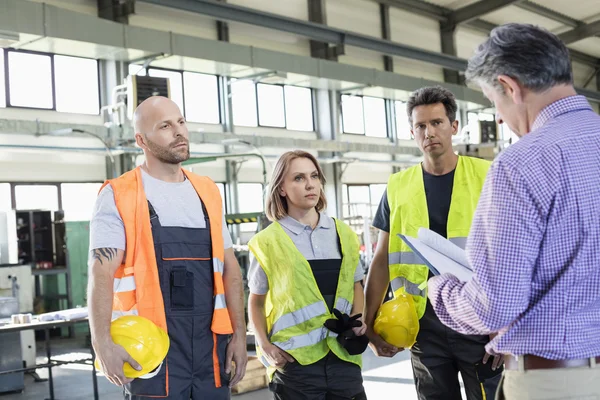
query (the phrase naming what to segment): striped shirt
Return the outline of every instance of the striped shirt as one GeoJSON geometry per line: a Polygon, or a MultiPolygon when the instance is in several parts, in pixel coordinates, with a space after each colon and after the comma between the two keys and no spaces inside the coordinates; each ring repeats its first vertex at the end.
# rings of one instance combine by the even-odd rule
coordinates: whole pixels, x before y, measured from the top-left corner
{"type": "Polygon", "coordinates": [[[541,111],[528,134],[497,157],[490,170],[483,189],[467,243],[467,255],[475,272],[472,280],[465,283],[448,274],[429,280],[429,298],[440,320],[449,327],[465,334],[499,333],[487,346],[488,352],[517,355],[531,354],[550,359],[567,359],[600,356],[600,117],[594,113],[586,99],[580,96],[571,96],[553,103],[541,111]]]}

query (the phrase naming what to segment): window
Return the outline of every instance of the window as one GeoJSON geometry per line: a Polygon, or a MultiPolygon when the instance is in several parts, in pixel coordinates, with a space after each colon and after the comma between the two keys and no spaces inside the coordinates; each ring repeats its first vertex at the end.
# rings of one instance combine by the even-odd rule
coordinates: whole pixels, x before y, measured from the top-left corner
{"type": "Polygon", "coordinates": [[[54,109],[53,94],[52,69],[52,57],[47,55],[10,51],[8,52],[9,90],[9,106],[26,107],[48,109],[54,109]]]}
{"type": "Polygon", "coordinates": [[[136,64],[129,64],[128,67],[128,74],[130,75],[134,75],[145,76],[147,71],[146,70],[143,66],[136,64]]]}
{"type": "Polygon", "coordinates": [[[407,114],[406,103],[399,101],[395,101],[395,112],[396,126],[397,138],[403,140],[412,140],[410,122],[407,114]]]}
{"type": "Polygon", "coordinates": [[[343,131],[344,133],[359,134],[364,134],[364,118],[362,97],[345,95],[342,95],[342,113],[343,131]]]}
{"type": "Polygon", "coordinates": [[[8,183],[0,183],[0,211],[8,211],[12,209],[11,198],[11,191],[10,184],[8,183]]]}
{"type": "Polygon", "coordinates": [[[475,144],[481,143],[482,137],[481,130],[481,126],[480,122],[485,121],[491,122],[495,121],[494,115],[489,113],[479,113],[469,112],[467,115],[469,129],[468,130],[468,143],[475,144]]]}
{"type": "Polygon", "coordinates": [[[0,51],[0,108],[2,108],[6,107],[5,76],[4,52],[1,48],[0,51]]]}
{"type": "MultiPolygon", "coordinates": [[[[239,198],[244,200],[239,202],[239,213],[264,212],[263,194],[263,186],[259,183],[240,183],[238,186],[238,194],[239,198]]],[[[244,232],[255,232],[257,228],[257,223],[244,223],[240,225],[240,230],[244,232]]]]}
{"type": "Polygon", "coordinates": [[[58,211],[58,187],[55,185],[16,185],[15,190],[16,210],[41,210],[58,211]]]}
{"type": "Polygon", "coordinates": [[[283,86],[262,84],[257,84],[258,108],[259,125],[273,127],[285,128],[286,126],[284,95],[284,91],[283,86]]]}
{"type": "Polygon", "coordinates": [[[170,98],[176,103],[180,110],[183,116],[184,112],[184,95],[183,90],[182,75],[180,72],[167,70],[157,69],[149,69],[148,72],[149,76],[156,77],[169,78],[170,98]]]}
{"type": "Polygon", "coordinates": [[[370,184],[370,199],[372,214],[373,219],[375,217],[379,204],[387,187],[387,184],[370,184]]]}
{"type": "Polygon", "coordinates": [[[297,87],[293,86],[285,86],[285,112],[287,129],[301,131],[314,131],[312,99],[312,90],[308,88],[297,87]]]}
{"type": "Polygon", "coordinates": [[[504,124],[500,124],[500,138],[504,143],[503,142],[504,147],[508,147],[511,143],[512,144],[516,143],[519,139],[519,137],[510,129],[506,123],[502,123],[504,124]]]}
{"type": "Polygon", "coordinates": [[[183,78],[185,94],[185,113],[187,121],[192,122],[215,124],[220,124],[219,97],[218,84],[216,76],[189,72],[183,72],[183,78]]]}
{"type": "Polygon", "coordinates": [[[258,125],[257,116],[256,87],[252,81],[243,80],[239,81],[235,81],[231,83],[232,108],[233,120],[234,125],[243,126],[255,127],[258,125]]]}
{"type": "Polygon", "coordinates": [[[370,193],[368,185],[348,185],[348,192],[350,215],[353,216],[370,216],[370,193]]]}
{"type": "Polygon", "coordinates": [[[387,136],[386,114],[385,107],[385,100],[380,98],[367,97],[363,97],[363,104],[365,124],[365,136],[386,138],[387,136]]]}
{"type": "Polygon", "coordinates": [[[361,134],[372,137],[378,137],[387,138],[387,129],[385,105],[385,100],[380,98],[344,95],[342,95],[342,121],[344,133],[361,134]]]}
{"type": "Polygon", "coordinates": [[[387,185],[385,184],[357,185],[348,185],[344,184],[342,190],[343,194],[344,216],[349,217],[364,217],[373,219],[375,215],[380,202],[387,185]]]}
{"type": "Polygon", "coordinates": [[[98,64],[97,60],[56,55],[54,58],[54,62],[56,97],[56,110],[60,112],[65,112],[85,114],[99,114],[99,107],[98,64]]]}
{"type": "Polygon", "coordinates": [[[91,219],[95,202],[102,184],[100,183],[63,183],[61,186],[62,208],[64,211],[64,221],[88,221],[91,219]]]}
{"type": "Polygon", "coordinates": [[[217,186],[220,192],[221,197],[222,201],[223,213],[225,214],[227,213],[226,198],[225,183],[216,183],[217,186]]]}

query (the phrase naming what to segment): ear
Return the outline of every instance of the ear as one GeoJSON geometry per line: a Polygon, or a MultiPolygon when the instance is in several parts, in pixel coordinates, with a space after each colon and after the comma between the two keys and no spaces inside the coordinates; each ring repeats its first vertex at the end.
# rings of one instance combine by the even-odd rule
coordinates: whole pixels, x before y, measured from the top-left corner
{"type": "Polygon", "coordinates": [[[453,136],[457,134],[458,132],[459,124],[458,120],[456,120],[451,124],[452,126],[452,134],[453,136]]]}
{"type": "Polygon", "coordinates": [[[511,77],[506,75],[499,75],[497,79],[503,89],[506,96],[510,97],[514,104],[523,104],[524,92],[522,85],[518,81],[511,77]]]}
{"type": "Polygon", "coordinates": [[[410,130],[411,137],[414,141],[415,137],[414,132],[412,128],[410,130]]]}
{"type": "Polygon", "coordinates": [[[136,133],[135,136],[135,140],[137,145],[141,148],[145,150],[147,149],[147,146],[144,140],[144,138],[142,134],[140,133],[136,133]]]}
{"type": "Polygon", "coordinates": [[[282,187],[280,190],[279,188],[279,192],[280,196],[285,197],[286,197],[286,194],[284,190],[283,189],[282,187]]]}

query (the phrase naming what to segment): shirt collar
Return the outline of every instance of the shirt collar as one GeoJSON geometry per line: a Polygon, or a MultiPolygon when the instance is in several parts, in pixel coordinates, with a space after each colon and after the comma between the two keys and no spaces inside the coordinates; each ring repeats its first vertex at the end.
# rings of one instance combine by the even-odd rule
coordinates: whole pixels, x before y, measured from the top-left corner
{"type": "MultiPolygon", "coordinates": [[[[302,223],[288,215],[278,221],[284,227],[296,235],[300,234],[303,231],[307,228],[311,229],[309,226],[302,223]]],[[[332,226],[332,219],[326,215],[320,212],[320,218],[315,230],[321,228],[326,229],[330,229],[332,226]]]]}
{"type": "Polygon", "coordinates": [[[536,118],[531,128],[531,131],[537,130],[547,123],[551,119],[555,118],[563,114],[574,111],[583,110],[593,110],[585,97],[580,95],[576,95],[574,96],[570,96],[559,100],[545,107],[536,118]]]}

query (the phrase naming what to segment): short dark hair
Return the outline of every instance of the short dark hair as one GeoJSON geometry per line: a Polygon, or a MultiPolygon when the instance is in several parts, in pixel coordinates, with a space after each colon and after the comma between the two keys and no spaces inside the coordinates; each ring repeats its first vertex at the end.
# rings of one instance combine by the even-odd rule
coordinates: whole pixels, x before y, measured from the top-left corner
{"type": "Polygon", "coordinates": [[[468,80],[479,84],[484,83],[493,87],[501,93],[505,93],[497,79],[499,75],[505,75],[517,80],[525,87],[535,92],[542,92],[556,85],[573,83],[573,77],[569,51],[565,45],[557,36],[545,29],[528,24],[509,23],[498,27],[492,30],[488,39],[480,45],[473,56],[469,61],[465,75],[468,80]]]}
{"type": "Polygon", "coordinates": [[[431,105],[440,103],[443,104],[446,110],[446,114],[452,124],[456,120],[457,106],[456,99],[453,93],[444,87],[438,86],[434,86],[432,87],[425,87],[417,90],[411,94],[407,103],[406,108],[410,124],[412,125],[412,112],[415,107],[423,105],[431,105]]]}

